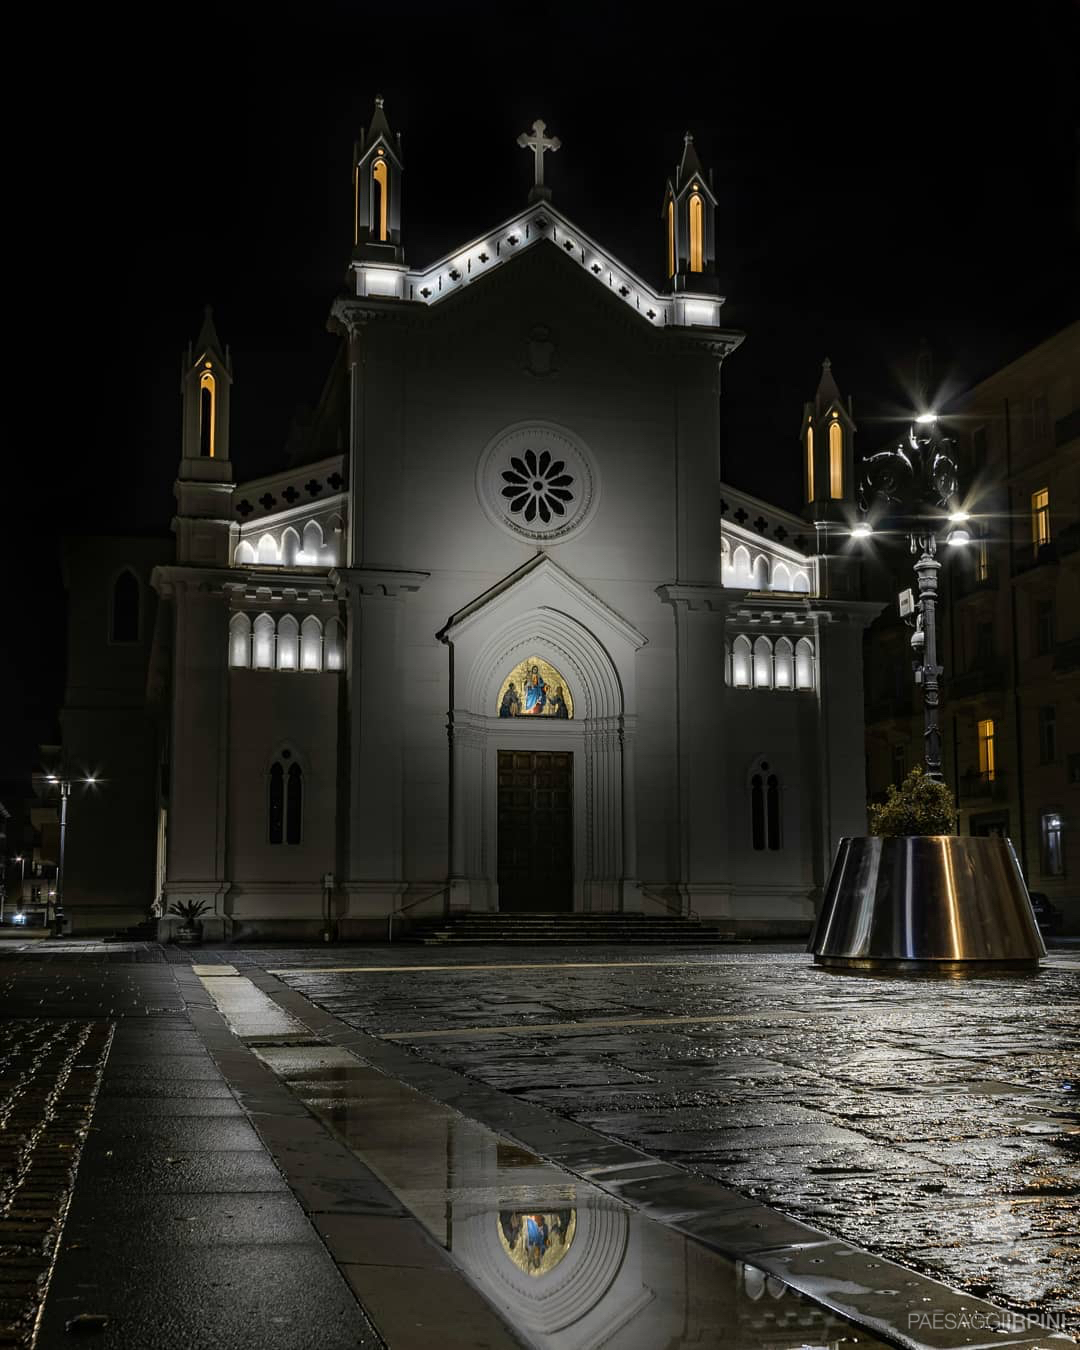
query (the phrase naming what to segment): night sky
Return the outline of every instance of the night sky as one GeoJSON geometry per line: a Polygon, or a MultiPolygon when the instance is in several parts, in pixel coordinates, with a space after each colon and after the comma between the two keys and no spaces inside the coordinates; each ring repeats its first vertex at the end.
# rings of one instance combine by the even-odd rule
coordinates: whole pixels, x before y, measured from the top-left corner
{"type": "Polygon", "coordinates": [[[34,452],[7,454],[9,502],[36,503],[35,515],[9,509],[7,540],[41,561],[15,595],[16,660],[5,659],[7,721],[0,786],[25,766],[63,691],[58,540],[65,531],[168,531],[179,442],[179,357],[209,301],[233,354],[232,459],[240,478],[277,468],[295,412],[316,402],[336,345],[324,326],[350,251],[352,146],[378,92],[403,140],[405,257],[422,265],[525,206],[532,162],[514,140],[539,115],[564,144],[547,164],[557,206],[653,284],[662,279],[661,191],[690,128],[719,198],[717,248],[727,322],[749,336],[725,368],[726,478],[790,508],[799,494],[798,420],[827,354],[844,395],[853,395],[863,451],[881,443],[908,407],[904,373],[925,336],[946,398],[1077,317],[1077,148],[1080,11],[1069,2],[991,6],[932,4],[658,6],[654,11],[588,4],[439,8],[406,4],[114,9],[84,16],[85,30],[43,40],[33,56],[55,97],[52,122],[15,156],[33,219],[40,291],[34,328],[41,357],[34,452]]]}

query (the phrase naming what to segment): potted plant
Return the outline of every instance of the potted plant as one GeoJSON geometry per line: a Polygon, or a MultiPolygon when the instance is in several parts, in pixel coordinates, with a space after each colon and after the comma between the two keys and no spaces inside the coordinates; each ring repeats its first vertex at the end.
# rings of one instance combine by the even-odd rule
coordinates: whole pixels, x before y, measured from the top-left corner
{"type": "Polygon", "coordinates": [[[203,928],[200,918],[210,907],[207,902],[199,900],[176,901],[168,907],[168,914],[181,918],[181,925],[174,931],[173,940],[179,945],[201,945],[203,928]]]}
{"type": "Polygon", "coordinates": [[[922,766],[915,765],[899,788],[893,785],[888,786],[885,802],[868,806],[869,828],[871,836],[890,838],[916,836],[942,836],[955,834],[957,817],[952,794],[948,786],[927,776],[922,766]]]}
{"type": "Polygon", "coordinates": [[[1016,856],[1010,840],[999,836],[957,836],[957,816],[950,787],[915,766],[900,787],[889,787],[884,803],[869,806],[870,836],[841,838],[810,947],[817,963],[834,967],[907,969],[925,972],[978,969],[989,965],[1032,968],[1045,953],[1016,856]]]}

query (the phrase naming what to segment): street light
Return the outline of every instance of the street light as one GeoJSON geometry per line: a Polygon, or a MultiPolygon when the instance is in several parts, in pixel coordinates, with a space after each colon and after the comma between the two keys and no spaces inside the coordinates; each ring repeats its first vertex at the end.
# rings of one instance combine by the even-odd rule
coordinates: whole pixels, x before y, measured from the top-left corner
{"type": "MultiPolygon", "coordinates": [[[[917,617],[911,645],[919,658],[914,665],[915,680],[923,690],[924,718],[924,756],[927,776],[936,781],[943,781],[939,716],[939,680],[943,670],[937,659],[936,617],[939,564],[936,559],[939,535],[947,524],[950,528],[944,537],[948,547],[960,547],[969,542],[968,514],[957,501],[958,480],[954,440],[940,429],[936,412],[928,411],[915,416],[906,437],[895,447],[869,456],[862,462],[857,491],[858,506],[864,513],[876,506],[883,509],[908,537],[918,588],[917,617]]],[[[859,520],[851,529],[853,537],[864,538],[873,532],[868,520],[859,520]]]]}
{"type": "Polygon", "coordinates": [[[63,904],[64,867],[67,821],[67,806],[71,791],[72,784],[77,782],[87,785],[94,785],[99,781],[95,775],[90,775],[80,778],[72,778],[60,775],[48,774],[45,781],[58,787],[60,795],[59,854],[55,892],[47,892],[46,911],[46,926],[48,926],[48,897],[54,895],[55,899],[53,918],[54,936],[61,936],[65,919],[63,904]]]}

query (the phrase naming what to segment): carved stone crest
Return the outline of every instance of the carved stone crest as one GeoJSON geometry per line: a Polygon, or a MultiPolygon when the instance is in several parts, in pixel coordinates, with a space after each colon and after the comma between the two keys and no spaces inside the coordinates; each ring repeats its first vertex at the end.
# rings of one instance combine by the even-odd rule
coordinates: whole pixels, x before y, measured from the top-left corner
{"type": "Polygon", "coordinates": [[[535,377],[544,378],[556,373],[557,369],[555,362],[556,346],[549,328],[543,325],[537,325],[531,331],[527,342],[525,371],[535,377]]]}

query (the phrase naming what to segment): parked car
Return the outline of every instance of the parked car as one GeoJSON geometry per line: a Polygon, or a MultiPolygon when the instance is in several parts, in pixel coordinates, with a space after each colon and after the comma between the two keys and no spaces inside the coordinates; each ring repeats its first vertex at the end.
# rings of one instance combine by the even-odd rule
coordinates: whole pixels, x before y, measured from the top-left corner
{"type": "Polygon", "coordinates": [[[1041,932],[1048,935],[1052,935],[1060,932],[1063,920],[1063,911],[1052,903],[1046,894],[1037,892],[1030,892],[1030,898],[1037,924],[1041,932]]]}

